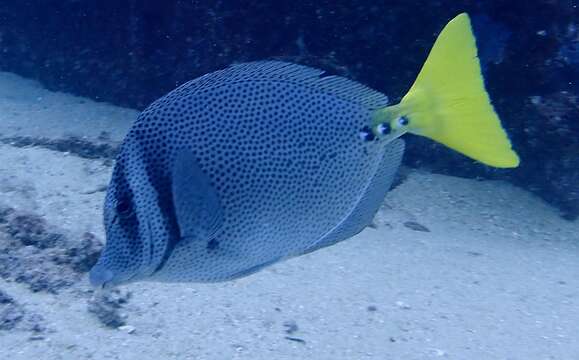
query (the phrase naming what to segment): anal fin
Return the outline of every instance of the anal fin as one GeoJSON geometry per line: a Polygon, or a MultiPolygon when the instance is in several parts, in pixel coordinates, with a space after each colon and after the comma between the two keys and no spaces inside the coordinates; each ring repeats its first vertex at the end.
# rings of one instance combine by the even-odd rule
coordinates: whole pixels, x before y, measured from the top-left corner
{"type": "Polygon", "coordinates": [[[376,173],[367,188],[364,194],[354,209],[346,219],[336,228],[309,248],[305,250],[302,254],[312,252],[321,248],[329,246],[352,237],[360,232],[371,223],[376,213],[380,208],[397,172],[401,162],[404,150],[404,141],[398,138],[387,145],[380,164],[376,173]]]}

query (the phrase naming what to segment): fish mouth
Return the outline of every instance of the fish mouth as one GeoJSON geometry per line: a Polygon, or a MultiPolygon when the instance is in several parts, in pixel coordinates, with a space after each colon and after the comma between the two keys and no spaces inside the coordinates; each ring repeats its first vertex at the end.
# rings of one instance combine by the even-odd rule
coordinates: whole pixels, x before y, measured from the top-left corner
{"type": "Polygon", "coordinates": [[[115,273],[101,265],[96,264],[90,271],[89,274],[89,281],[92,287],[101,290],[110,289],[122,283],[129,283],[135,278],[137,274],[134,274],[122,280],[116,279],[115,273]]]}
{"type": "Polygon", "coordinates": [[[89,276],[89,280],[92,287],[101,289],[105,289],[107,286],[110,287],[111,282],[114,278],[114,273],[108,269],[102,266],[97,264],[90,271],[89,276]]]}

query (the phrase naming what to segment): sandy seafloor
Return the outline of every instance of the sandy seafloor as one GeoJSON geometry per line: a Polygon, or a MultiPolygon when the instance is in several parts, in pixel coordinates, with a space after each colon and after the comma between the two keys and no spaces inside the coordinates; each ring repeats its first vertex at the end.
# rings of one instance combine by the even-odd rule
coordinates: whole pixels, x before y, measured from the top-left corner
{"type": "MultiPolygon", "coordinates": [[[[39,359],[386,359],[579,359],[579,223],[562,220],[556,210],[532,195],[504,182],[476,181],[411,170],[406,180],[389,194],[375,221],[376,228],[369,228],[349,241],[276,265],[251,277],[223,284],[184,284],[136,283],[122,288],[133,295],[123,310],[130,328],[108,329],[87,311],[88,285],[86,279],[55,294],[43,292],[34,293],[21,283],[0,280],[0,287],[29,311],[42,315],[48,330],[35,340],[27,329],[0,331],[0,359],[20,360],[39,359]],[[417,231],[403,225],[410,220],[428,228],[431,232],[417,231]]],[[[23,211],[33,211],[74,238],[88,231],[104,239],[101,217],[102,191],[93,192],[106,184],[112,168],[99,160],[82,159],[72,154],[35,147],[16,147],[5,144],[0,145],[0,205],[23,211]]],[[[6,73],[0,75],[0,133],[4,138],[18,135],[56,137],[84,135],[91,140],[106,130],[114,141],[121,138],[137,112],[45,90],[35,83],[6,73]]]]}

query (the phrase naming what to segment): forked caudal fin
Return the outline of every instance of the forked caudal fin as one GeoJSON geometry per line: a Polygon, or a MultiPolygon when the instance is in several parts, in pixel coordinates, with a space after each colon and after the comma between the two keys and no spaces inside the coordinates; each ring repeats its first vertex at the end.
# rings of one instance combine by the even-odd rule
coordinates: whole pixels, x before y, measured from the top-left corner
{"type": "Polygon", "coordinates": [[[487,165],[502,168],[518,167],[519,161],[517,154],[512,150],[510,141],[491,103],[485,88],[477,53],[476,42],[472,30],[469,16],[465,12],[456,17],[447,24],[438,37],[426,61],[412,87],[399,104],[377,110],[374,119],[374,129],[378,132],[390,131],[392,136],[396,137],[407,132],[427,137],[487,165]]]}

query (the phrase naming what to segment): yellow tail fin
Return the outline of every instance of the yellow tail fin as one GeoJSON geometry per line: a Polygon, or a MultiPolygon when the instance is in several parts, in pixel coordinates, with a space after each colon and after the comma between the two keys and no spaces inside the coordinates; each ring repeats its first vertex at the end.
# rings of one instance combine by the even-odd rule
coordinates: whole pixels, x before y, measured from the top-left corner
{"type": "Polygon", "coordinates": [[[491,103],[484,86],[475,40],[472,30],[469,16],[464,12],[449,22],[438,37],[425,63],[412,87],[400,103],[377,111],[374,125],[388,123],[394,133],[409,132],[430,138],[474,159],[491,166],[502,168],[518,167],[519,161],[517,154],[512,150],[510,142],[491,103]]]}

